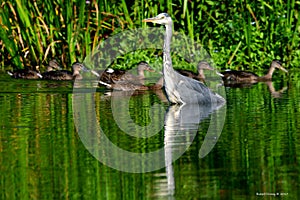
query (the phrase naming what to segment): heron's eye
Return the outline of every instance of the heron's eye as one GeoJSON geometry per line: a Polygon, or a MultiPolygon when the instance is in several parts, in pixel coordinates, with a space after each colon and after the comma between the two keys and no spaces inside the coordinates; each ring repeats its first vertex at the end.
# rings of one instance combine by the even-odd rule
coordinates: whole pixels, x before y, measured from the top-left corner
{"type": "Polygon", "coordinates": [[[161,20],[165,18],[165,16],[164,15],[160,16],[159,20],[160,19],[161,20]]]}

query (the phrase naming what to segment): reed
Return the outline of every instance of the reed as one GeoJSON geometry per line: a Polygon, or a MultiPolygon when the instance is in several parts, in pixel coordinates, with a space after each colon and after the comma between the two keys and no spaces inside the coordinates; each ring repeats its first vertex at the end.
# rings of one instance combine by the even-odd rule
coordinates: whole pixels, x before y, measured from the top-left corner
{"type": "MultiPolygon", "coordinates": [[[[85,57],[95,50],[100,42],[108,37],[127,29],[132,29],[147,26],[141,22],[144,18],[154,16],[161,12],[167,12],[174,18],[174,29],[201,43],[209,52],[215,63],[221,68],[230,67],[250,68],[255,69],[262,67],[273,59],[280,59],[290,68],[298,66],[300,53],[299,49],[300,35],[298,11],[296,7],[300,2],[295,0],[281,1],[276,0],[271,4],[266,1],[218,1],[200,0],[196,1],[180,0],[173,0],[165,1],[159,0],[133,1],[123,0],[115,2],[104,0],[78,1],[70,1],[64,2],[60,0],[29,1],[21,0],[3,1],[0,10],[0,57],[2,69],[11,64],[16,68],[22,68],[28,66],[44,66],[51,58],[56,58],[65,66],[70,66],[73,61],[83,61],[85,57]]],[[[138,59],[151,60],[150,53],[148,58],[143,53],[138,59]]],[[[119,60],[130,59],[127,55],[119,60]]]]}

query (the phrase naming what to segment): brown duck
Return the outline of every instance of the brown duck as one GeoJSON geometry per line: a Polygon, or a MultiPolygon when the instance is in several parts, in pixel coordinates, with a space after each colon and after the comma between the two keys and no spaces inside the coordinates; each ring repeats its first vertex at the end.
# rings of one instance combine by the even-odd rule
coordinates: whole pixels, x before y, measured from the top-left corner
{"type": "MultiPolygon", "coordinates": [[[[99,74],[100,78],[100,81],[102,81],[106,83],[114,83],[118,81],[123,81],[140,82],[144,82],[141,80],[145,79],[144,71],[148,71],[153,72],[154,70],[150,67],[148,63],[141,61],[143,62],[138,63],[137,70],[137,74],[139,75],[134,75],[130,73],[126,73],[128,72],[124,70],[114,70],[110,68],[104,71],[98,71],[95,73],[99,74]]],[[[92,70],[93,74],[95,71],[93,72],[92,70]]]]}
{"type": "Polygon", "coordinates": [[[13,78],[20,79],[38,79],[42,78],[42,76],[38,71],[31,69],[25,68],[27,69],[19,69],[12,72],[7,71],[8,75],[9,75],[13,78]]]}
{"type": "Polygon", "coordinates": [[[204,82],[205,79],[204,70],[213,70],[215,69],[211,67],[208,62],[204,61],[200,61],[197,66],[198,74],[196,74],[193,72],[186,70],[177,70],[179,73],[185,76],[195,79],[199,81],[204,82]]]}
{"type": "Polygon", "coordinates": [[[83,64],[76,62],[72,64],[72,72],[67,70],[60,70],[45,72],[43,75],[43,79],[48,80],[69,80],[82,79],[82,77],[80,73],[81,70],[87,71],[83,64]]]}
{"type": "Polygon", "coordinates": [[[282,67],[281,63],[277,60],[273,60],[270,66],[269,70],[267,74],[263,76],[259,76],[256,74],[252,72],[244,71],[233,70],[221,72],[221,73],[223,76],[222,78],[224,82],[233,82],[246,83],[250,83],[263,82],[271,80],[272,78],[273,73],[275,70],[277,68],[287,73],[288,71],[284,68],[282,67]]]}

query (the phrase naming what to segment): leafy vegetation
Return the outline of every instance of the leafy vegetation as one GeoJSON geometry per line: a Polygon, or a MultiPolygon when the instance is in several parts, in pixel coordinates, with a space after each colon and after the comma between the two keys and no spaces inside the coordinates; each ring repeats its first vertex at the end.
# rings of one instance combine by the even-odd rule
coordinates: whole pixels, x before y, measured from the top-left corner
{"type": "MultiPolygon", "coordinates": [[[[226,0],[222,1],[199,0],[195,1],[177,0],[164,1],[160,0],[144,1],[109,1],[105,0],[75,1],[50,0],[38,1],[12,0],[2,2],[0,10],[0,58],[2,67],[13,64],[17,69],[26,66],[43,66],[52,58],[59,60],[64,66],[68,66],[76,60],[83,61],[85,57],[95,50],[99,43],[109,37],[125,30],[149,26],[142,23],[142,19],[154,16],[161,12],[168,12],[174,20],[174,30],[187,35],[202,45],[209,53],[219,68],[259,69],[263,68],[270,63],[272,59],[280,59],[286,66],[295,67],[300,63],[300,51],[299,47],[300,37],[299,11],[295,8],[300,5],[300,1],[292,0],[283,1],[275,0],[271,3],[264,0],[254,1],[240,1],[236,0],[230,1],[226,0]]],[[[130,60],[130,55],[123,55],[122,60],[130,60]]],[[[137,60],[133,60],[130,64],[135,64],[137,60]]],[[[145,60],[144,53],[140,58],[145,60]]],[[[118,62],[116,67],[122,67],[118,62]]],[[[146,60],[151,60],[150,56],[146,60]]]]}

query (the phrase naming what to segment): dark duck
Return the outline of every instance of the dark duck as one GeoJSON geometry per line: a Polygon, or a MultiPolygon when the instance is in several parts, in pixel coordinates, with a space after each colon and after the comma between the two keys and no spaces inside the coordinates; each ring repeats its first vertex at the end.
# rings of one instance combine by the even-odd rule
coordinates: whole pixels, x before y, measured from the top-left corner
{"type": "Polygon", "coordinates": [[[25,69],[19,69],[12,72],[7,72],[12,78],[21,79],[38,79],[42,78],[42,75],[36,70],[31,69],[27,68],[25,69]]]}
{"type": "Polygon", "coordinates": [[[282,67],[281,63],[277,60],[273,60],[270,66],[269,70],[267,74],[263,76],[259,76],[256,74],[252,72],[247,71],[231,70],[222,72],[220,73],[224,76],[222,78],[224,82],[229,82],[248,83],[252,83],[270,81],[272,78],[273,72],[274,72],[276,68],[281,70],[287,73],[288,71],[284,68],[282,67]]]}
{"type": "Polygon", "coordinates": [[[78,80],[82,79],[82,77],[80,73],[81,70],[86,71],[88,70],[84,67],[84,65],[78,62],[76,62],[72,64],[72,71],[64,70],[63,70],[50,71],[43,73],[43,79],[48,80],[73,80],[78,79],[78,80]]]}
{"type": "Polygon", "coordinates": [[[148,71],[152,72],[154,71],[149,65],[147,62],[141,61],[143,62],[138,63],[137,70],[137,75],[134,75],[124,70],[115,70],[110,68],[106,70],[98,71],[95,73],[94,72],[96,71],[92,71],[92,72],[98,76],[100,76],[100,81],[102,81],[109,84],[112,83],[114,83],[118,81],[129,81],[133,82],[142,83],[145,78],[145,76],[144,71],[148,71]]]}
{"type": "Polygon", "coordinates": [[[204,70],[213,70],[215,69],[211,67],[208,62],[204,61],[200,61],[197,66],[198,74],[195,73],[187,70],[175,70],[177,71],[181,74],[188,77],[195,79],[199,81],[204,82],[205,80],[204,70]]]}

